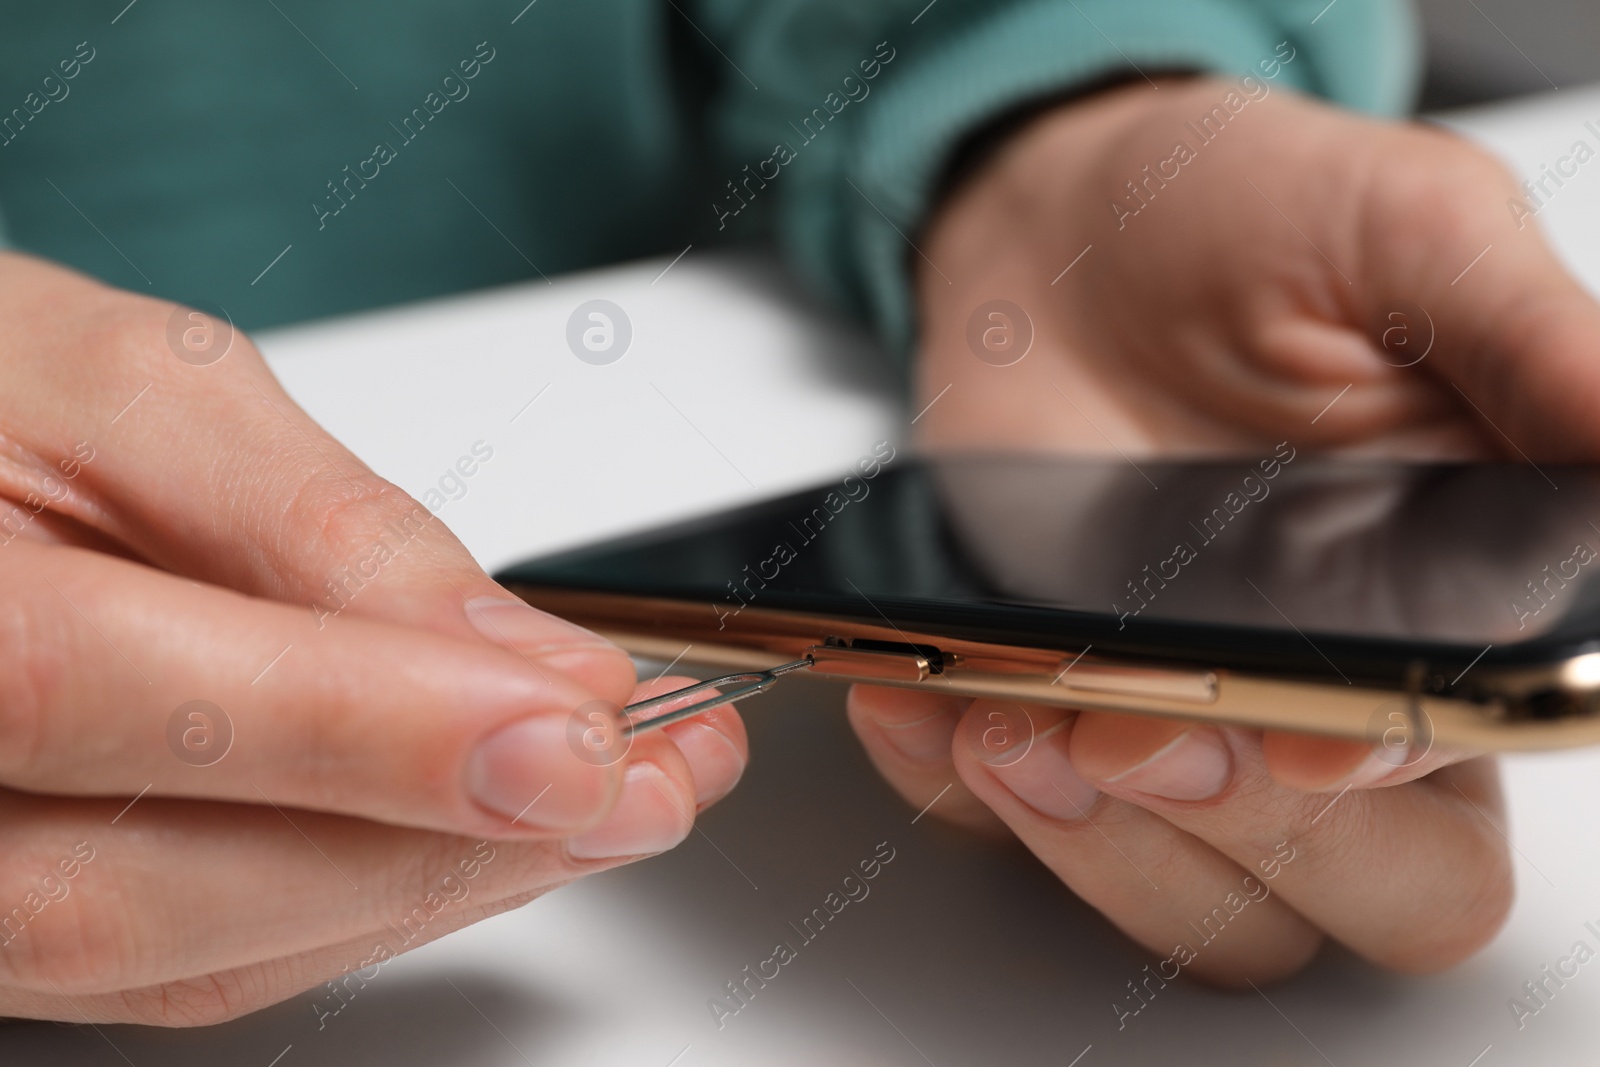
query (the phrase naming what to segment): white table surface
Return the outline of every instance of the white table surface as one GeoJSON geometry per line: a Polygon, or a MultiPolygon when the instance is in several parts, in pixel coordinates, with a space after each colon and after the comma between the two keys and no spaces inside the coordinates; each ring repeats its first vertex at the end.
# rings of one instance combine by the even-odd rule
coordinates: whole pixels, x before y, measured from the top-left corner
{"type": "MultiPolygon", "coordinates": [[[[1265,999],[1173,984],[1119,1032],[1111,1005],[1148,959],[1016,850],[978,843],[908,810],[873,776],[843,723],[840,686],[803,678],[747,705],[755,758],[745,781],[674,854],[584,881],[394,961],[321,1031],[307,996],[220,1028],[186,1032],[25,1024],[0,1030],[0,1064],[470,1067],[761,1064],[1308,1064],[1549,1065],[1593,1062],[1600,972],[1587,967],[1519,1033],[1505,1002],[1566,951],[1600,913],[1600,752],[1525,756],[1506,761],[1520,900],[1506,929],[1488,949],[1451,973],[1418,979],[1387,975],[1334,951],[1265,999]],[[705,1003],[747,964],[757,962],[880,840],[897,850],[867,899],[851,906],[720,1032],[705,1003]]],[[[260,339],[275,369],[302,404],[381,473],[420,495],[479,440],[495,455],[441,513],[487,566],[800,486],[844,468],[879,439],[905,440],[894,378],[858,331],[820,314],[763,258],[690,253],[662,276],[663,260],[276,332],[260,339]],[[575,360],[563,342],[568,313],[596,296],[622,305],[634,325],[633,345],[621,362],[599,368],[575,360]]],[[[1528,173],[1564,154],[1600,113],[1600,87],[1451,118],[1528,173]]],[[[1540,216],[1573,267],[1600,292],[1600,162],[1573,178],[1540,216]]]]}

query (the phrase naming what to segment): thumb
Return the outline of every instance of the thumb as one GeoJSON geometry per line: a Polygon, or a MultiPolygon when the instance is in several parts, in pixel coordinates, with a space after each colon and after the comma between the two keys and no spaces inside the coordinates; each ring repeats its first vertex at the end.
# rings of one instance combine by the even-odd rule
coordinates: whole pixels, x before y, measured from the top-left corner
{"type": "Polygon", "coordinates": [[[1383,248],[1385,288],[1396,297],[1415,294],[1431,337],[1431,351],[1417,369],[1441,379],[1445,392],[1482,431],[1482,438],[1507,458],[1534,461],[1589,461],[1600,453],[1600,306],[1560,262],[1540,231],[1524,193],[1499,163],[1468,147],[1436,171],[1420,196],[1390,201],[1369,241],[1383,248]]]}
{"type": "Polygon", "coordinates": [[[1446,301],[1437,328],[1438,359],[1432,371],[1443,378],[1469,413],[1484,426],[1484,438],[1509,458],[1533,461],[1589,462],[1600,456],[1600,341],[1600,305],[1565,272],[1539,240],[1535,255],[1511,246],[1498,264],[1481,263],[1482,276],[1454,299],[1446,301]]]}

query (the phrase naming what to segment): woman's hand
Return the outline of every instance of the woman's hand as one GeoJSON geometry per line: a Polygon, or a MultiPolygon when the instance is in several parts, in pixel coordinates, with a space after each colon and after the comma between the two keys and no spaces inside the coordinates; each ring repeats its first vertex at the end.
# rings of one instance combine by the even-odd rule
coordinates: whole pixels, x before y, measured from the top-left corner
{"type": "Polygon", "coordinates": [[[1443,130],[1363,119],[1279,90],[1252,102],[1235,83],[1197,79],[1117,90],[1048,112],[1002,146],[984,168],[954,192],[919,243],[920,336],[914,411],[938,400],[917,423],[928,448],[991,447],[1136,455],[1266,455],[1286,437],[1297,447],[1355,454],[1593,460],[1600,451],[1600,362],[1595,357],[1600,308],[1556,259],[1524,209],[1526,196],[1498,161],[1443,130]],[[1241,109],[1205,144],[1191,128],[1231,98],[1241,109]],[[1023,312],[1014,323],[988,318],[981,306],[1000,298],[1023,312]],[[1024,358],[1003,343],[1031,325],[1033,341],[1024,358]]]}
{"type": "Polygon", "coordinates": [[[1492,821],[1502,809],[1494,761],[1461,759],[1438,750],[1415,762],[1356,743],[1130,716],[859,686],[850,693],[850,719],[877,768],[913,804],[966,827],[1014,834],[1075,892],[1158,958],[1151,963],[1170,981],[1178,972],[1228,986],[1281,979],[1307,965],[1327,936],[1384,966],[1408,972],[1445,968],[1472,952],[1499,928],[1512,898],[1512,881],[1506,842],[1492,821]]]}
{"type": "Polygon", "coordinates": [[[728,710],[641,737],[629,752],[594,749],[614,732],[614,707],[673,685],[671,678],[637,688],[629,658],[593,634],[527,607],[494,583],[429,511],[369,471],[289,401],[246,340],[172,305],[129,295],[24,256],[0,257],[0,561],[0,1016],[174,1024],[210,1023],[270,1004],[353,968],[366,967],[596,870],[674,846],[688,833],[694,812],[733,788],[747,751],[740,721],[728,710]]]}
{"type": "MultiPolygon", "coordinates": [[[[1098,454],[1116,462],[1149,454],[1268,456],[1285,439],[1299,449],[1416,457],[1593,458],[1600,450],[1600,312],[1527,222],[1518,185],[1486,154],[1441,131],[1366,121],[1282,92],[1205,79],[1120,88],[1037,117],[962,185],[920,240],[921,350],[917,369],[918,425],[926,449],[1001,448],[1098,454]],[[1212,115],[1210,141],[1195,132],[1212,115]]],[[[1509,911],[1512,883],[1494,763],[1442,751],[1400,766],[1364,744],[859,687],[850,715],[877,766],[919,808],[956,782],[932,810],[964,824],[1009,828],[1073,889],[1158,957],[1160,967],[1223,983],[1271,980],[1303,967],[1326,936],[1389,968],[1422,971],[1450,966],[1488,941],[1509,911]]]]}

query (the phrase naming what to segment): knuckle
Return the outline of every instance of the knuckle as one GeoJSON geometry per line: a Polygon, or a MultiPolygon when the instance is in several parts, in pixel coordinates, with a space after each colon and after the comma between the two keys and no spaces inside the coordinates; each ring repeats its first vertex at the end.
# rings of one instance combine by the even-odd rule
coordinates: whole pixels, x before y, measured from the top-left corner
{"type": "MultiPolygon", "coordinates": [[[[381,544],[393,553],[423,534],[434,518],[420,503],[393,484],[365,472],[352,476],[332,471],[320,471],[308,478],[293,496],[286,511],[287,530],[316,531],[323,542],[341,558],[361,558],[360,565],[370,568],[381,565],[382,555],[364,555],[381,544]]],[[[369,580],[374,574],[360,575],[369,580]]]]}
{"type": "Polygon", "coordinates": [[[80,319],[80,351],[87,358],[112,367],[124,366],[142,369],[160,366],[160,357],[164,354],[166,325],[171,309],[152,300],[118,295],[95,302],[80,319]]]}
{"type": "MultiPolygon", "coordinates": [[[[114,395],[123,401],[144,386],[157,382],[162,393],[208,393],[227,388],[215,375],[195,374],[182,326],[173,326],[184,307],[171,302],[108,289],[103,294],[75,301],[72,334],[64,340],[73,348],[72,379],[64,384],[78,395],[83,393],[86,370],[93,373],[98,393],[114,395]]],[[[226,333],[226,349],[220,349],[216,357],[253,366],[257,372],[264,371],[258,352],[249,338],[230,324],[226,333]]]]}
{"type": "Polygon", "coordinates": [[[1429,170],[1448,180],[1452,174],[1455,181],[1490,180],[1511,180],[1511,171],[1494,153],[1450,130],[1438,127],[1410,125],[1397,128],[1392,135],[1406,146],[1407,159],[1418,171],[1429,170]]]}
{"type": "Polygon", "coordinates": [[[1252,985],[1263,986],[1285,981],[1305,969],[1315,960],[1325,944],[1325,938],[1315,930],[1307,929],[1266,939],[1242,951],[1216,958],[1200,957],[1186,972],[1203,982],[1225,989],[1248,992],[1252,985]]]}
{"type": "Polygon", "coordinates": [[[1516,181],[1510,168],[1491,152],[1453,133],[1442,130],[1427,130],[1425,139],[1417,145],[1427,159],[1418,161],[1417,169],[1430,171],[1441,184],[1467,188],[1502,186],[1515,188],[1516,181]]]}
{"type": "Polygon", "coordinates": [[[1516,179],[1505,165],[1492,154],[1443,131],[1425,131],[1420,135],[1408,128],[1401,141],[1389,142],[1388,165],[1378,168],[1390,208],[1382,217],[1382,227],[1387,231],[1431,241],[1462,240],[1462,235],[1482,234],[1509,217],[1506,200],[1522,195],[1516,179]]]}
{"type": "MultiPolygon", "coordinates": [[[[1418,856],[1417,826],[1403,812],[1382,804],[1367,803],[1364,791],[1354,791],[1340,801],[1334,794],[1304,795],[1262,787],[1235,792],[1228,802],[1246,805],[1265,816],[1305,857],[1295,863],[1293,877],[1297,882],[1335,876],[1348,880],[1352,860],[1369,869],[1403,872],[1399,885],[1415,888],[1402,900],[1374,901],[1375,907],[1360,914],[1357,926],[1342,926],[1334,933],[1374,963],[1399,973],[1424,974],[1449,969],[1483,947],[1505,925],[1515,898],[1514,877],[1509,847],[1493,827],[1474,813],[1439,839],[1444,850],[1426,861],[1418,856]]],[[[1415,790],[1418,784],[1394,787],[1415,790]]]]}
{"type": "Polygon", "coordinates": [[[71,642],[63,627],[60,614],[50,610],[40,591],[18,588],[7,582],[9,595],[0,599],[0,671],[7,681],[0,691],[0,775],[9,779],[25,771],[35,772],[40,768],[49,709],[57,705],[70,679],[71,642]]]}
{"type": "Polygon", "coordinates": [[[121,919],[125,913],[115,902],[69,881],[49,875],[34,878],[31,872],[49,870],[54,857],[35,847],[26,861],[9,860],[0,913],[0,972],[6,985],[42,993],[100,992],[125,986],[127,977],[133,973],[139,954],[130,925],[121,919]]]}
{"type": "Polygon", "coordinates": [[[419,909],[437,914],[446,899],[445,882],[452,874],[458,861],[472,852],[472,845],[467,839],[450,835],[430,835],[429,839],[408,853],[403,862],[391,866],[379,875],[383,882],[375,887],[375,899],[386,902],[388,910],[407,917],[419,909]]]}
{"type": "Polygon", "coordinates": [[[1482,846],[1482,853],[1473,857],[1470,878],[1460,879],[1425,897],[1429,911],[1426,923],[1409,925],[1407,935],[1389,939],[1373,957],[1374,961],[1395,971],[1414,974],[1435,973],[1450,968],[1478,951],[1498,933],[1509,917],[1515,897],[1514,875],[1508,850],[1486,841],[1482,846]]]}
{"type": "Polygon", "coordinates": [[[1463,231],[1469,233],[1485,230],[1487,224],[1503,224],[1511,219],[1506,206],[1508,199],[1524,196],[1515,179],[1500,161],[1474,150],[1462,155],[1452,162],[1447,173],[1454,176],[1454,180],[1446,180],[1440,189],[1439,198],[1451,224],[1468,228],[1463,231]]]}
{"type": "Polygon", "coordinates": [[[159,336],[157,332],[164,322],[164,317],[158,314],[155,303],[135,299],[113,298],[99,303],[83,321],[83,329],[90,335],[89,339],[100,343],[91,345],[91,349],[125,355],[154,347],[159,336]]]}

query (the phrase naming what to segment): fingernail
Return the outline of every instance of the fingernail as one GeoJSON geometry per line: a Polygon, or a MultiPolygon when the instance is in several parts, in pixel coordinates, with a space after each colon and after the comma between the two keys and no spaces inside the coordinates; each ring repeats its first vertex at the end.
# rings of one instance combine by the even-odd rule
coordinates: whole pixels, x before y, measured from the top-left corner
{"type": "Polygon", "coordinates": [[[688,721],[669,725],[663,729],[682,753],[690,769],[695,785],[697,807],[721,798],[733,789],[742,776],[746,765],[744,757],[732,740],[714,727],[702,722],[688,721]]]}
{"type": "Polygon", "coordinates": [[[674,847],[688,835],[692,824],[689,815],[673,792],[674,786],[663,772],[652,763],[641,762],[628,766],[621,795],[614,809],[599,826],[567,841],[570,855],[579,859],[599,859],[660,853],[674,847]]]}
{"type": "Polygon", "coordinates": [[[1231,778],[1232,758],[1227,745],[1215,730],[1196,727],[1185,732],[1142,762],[1106,780],[1120,786],[1165,799],[1191,801],[1207,799],[1220,793],[1231,778]]]}
{"type": "Polygon", "coordinates": [[[522,601],[501,596],[487,595],[467,600],[464,607],[467,619],[484,637],[496,643],[531,653],[545,648],[558,649],[578,645],[598,645],[608,648],[614,647],[603,638],[591,631],[534,608],[522,601]]]}
{"type": "Polygon", "coordinates": [[[887,722],[874,717],[873,722],[878,728],[881,736],[889,747],[909,762],[921,765],[941,765],[950,763],[952,739],[960,717],[946,710],[941,710],[931,715],[909,722],[887,722]]]}
{"type": "Polygon", "coordinates": [[[469,757],[465,771],[466,790],[480,805],[528,827],[563,834],[587,825],[599,816],[609,798],[614,772],[578,758],[569,745],[567,722],[559,717],[543,716],[522,720],[501,728],[483,740],[469,757]]]}
{"type": "Polygon", "coordinates": [[[1403,748],[1398,749],[1387,746],[1380,741],[1354,770],[1346,781],[1351,788],[1361,788],[1374,784],[1409,763],[1407,749],[1403,748]]]}
{"type": "Polygon", "coordinates": [[[479,633],[496,644],[514,649],[539,664],[581,681],[594,681],[593,671],[607,660],[623,661],[628,657],[621,649],[589,630],[539,610],[519,600],[490,595],[470,599],[465,605],[465,616],[479,633]]]}
{"type": "Polygon", "coordinates": [[[1038,734],[1020,756],[1021,742],[986,761],[992,774],[1025,804],[1041,815],[1058,821],[1075,821],[1087,818],[1087,813],[1099,795],[1098,790],[1079,776],[1068,758],[1067,747],[1072,719],[1067,719],[1038,734]]]}

